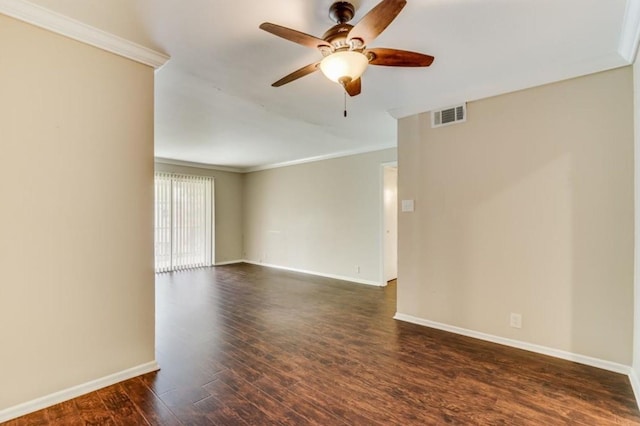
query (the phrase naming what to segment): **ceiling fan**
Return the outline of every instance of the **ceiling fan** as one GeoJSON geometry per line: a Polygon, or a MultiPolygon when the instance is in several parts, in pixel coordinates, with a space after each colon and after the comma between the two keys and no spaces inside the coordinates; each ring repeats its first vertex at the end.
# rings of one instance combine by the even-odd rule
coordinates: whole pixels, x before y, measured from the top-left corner
{"type": "Polygon", "coordinates": [[[383,0],[367,13],[355,26],[347,23],[354,17],[355,9],[351,3],[344,1],[334,2],[330,8],[329,15],[337,24],[332,27],[320,38],[268,22],[262,23],[259,28],[275,35],[310,48],[316,48],[323,54],[323,59],[303,67],[291,73],[272,84],[273,87],[279,87],[312,73],[320,69],[327,78],[342,85],[349,96],[355,96],[361,93],[361,76],[369,64],[374,65],[401,67],[427,67],[434,61],[434,56],[408,51],[386,48],[367,48],[368,43],[372,42],[396,17],[406,4],[406,0],[383,0]]]}

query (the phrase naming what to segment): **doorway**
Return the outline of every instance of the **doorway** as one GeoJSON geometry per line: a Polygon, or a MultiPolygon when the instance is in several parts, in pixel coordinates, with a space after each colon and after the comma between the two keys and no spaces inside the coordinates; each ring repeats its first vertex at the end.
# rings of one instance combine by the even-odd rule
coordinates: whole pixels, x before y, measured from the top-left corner
{"type": "Polygon", "coordinates": [[[392,163],[383,164],[383,230],[383,269],[384,285],[393,280],[397,279],[397,257],[398,219],[398,192],[397,188],[398,176],[398,171],[397,162],[392,163]]]}

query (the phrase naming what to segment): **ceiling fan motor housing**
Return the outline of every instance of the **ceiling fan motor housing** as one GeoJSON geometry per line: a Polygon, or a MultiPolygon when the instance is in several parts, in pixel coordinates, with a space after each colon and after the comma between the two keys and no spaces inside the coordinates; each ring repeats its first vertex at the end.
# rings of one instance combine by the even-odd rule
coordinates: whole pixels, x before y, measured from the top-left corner
{"type": "Polygon", "coordinates": [[[333,26],[323,34],[322,38],[329,43],[336,49],[344,48],[350,46],[347,42],[347,36],[353,27],[352,25],[346,23],[342,23],[333,26]]]}

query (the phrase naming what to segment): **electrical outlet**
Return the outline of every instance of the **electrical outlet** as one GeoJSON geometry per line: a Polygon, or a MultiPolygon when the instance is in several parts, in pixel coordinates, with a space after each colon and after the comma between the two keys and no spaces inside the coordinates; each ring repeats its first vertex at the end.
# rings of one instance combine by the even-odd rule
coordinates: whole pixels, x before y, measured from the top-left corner
{"type": "Polygon", "coordinates": [[[511,313],[510,316],[510,326],[514,328],[522,328],[522,315],[517,313],[511,313]]]}

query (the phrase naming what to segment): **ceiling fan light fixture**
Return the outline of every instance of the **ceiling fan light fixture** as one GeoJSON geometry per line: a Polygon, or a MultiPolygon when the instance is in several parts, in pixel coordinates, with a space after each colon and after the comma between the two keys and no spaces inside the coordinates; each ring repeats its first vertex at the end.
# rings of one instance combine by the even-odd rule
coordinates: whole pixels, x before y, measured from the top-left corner
{"type": "Polygon", "coordinates": [[[320,63],[320,68],[323,74],[331,81],[341,84],[345,84],[357,79],[364,73],[369,62],[367,56],[360,52],[356,51],[339,51],[325,57],[320,63]]]}

